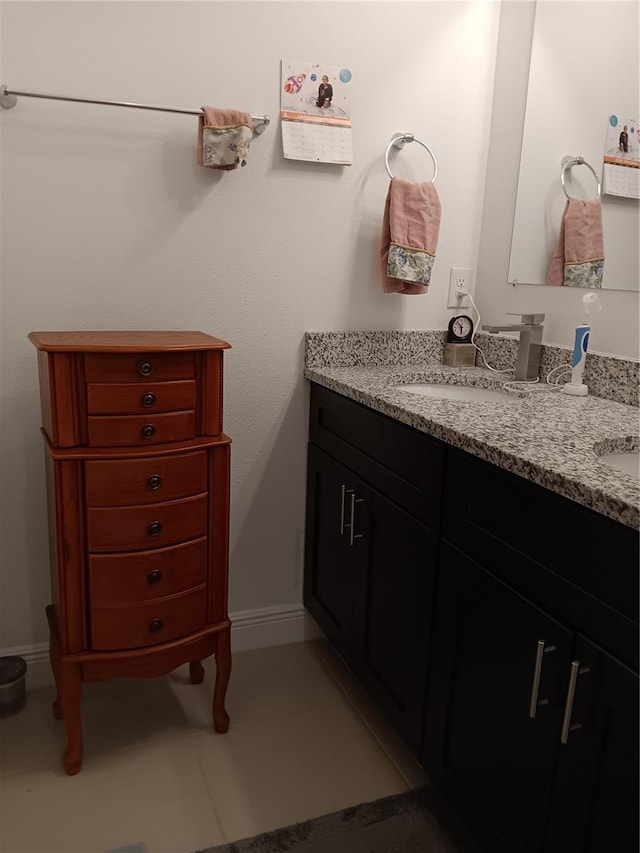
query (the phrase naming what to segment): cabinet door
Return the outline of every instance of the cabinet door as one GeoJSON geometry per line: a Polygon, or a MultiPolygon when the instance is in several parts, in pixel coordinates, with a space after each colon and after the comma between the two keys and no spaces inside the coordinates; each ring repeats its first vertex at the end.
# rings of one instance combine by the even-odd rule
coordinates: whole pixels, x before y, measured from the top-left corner
{"type": "Polygon", "coordinates": [[[569,697],[564,742],[561,747],[546,853],[601,853],[608,850],[617,853],[637,853],[639,846],[638,818],[639,798],[638,674],[586,639],[579,636],[574,654],[577,675],[573,700],[569,697]]]}
{"type": "Polygon", "coordinates": [[[572,634],[521,596],[447,543],[443,543],[441,551],[424,748],[424,762],[428,773],[446,789],[453,791],[472,817],[495,834],[494,850],[504,849],[510,853],[541,853],[559,743],[572,634]]]}
{"type": "Polygon", "coordinates": [[[357,538],[352,546],[349,523],[351,496],[359,482],[349,470],[314,445],[309,443],[307,481],[307,498],[305,544],[304,604],[326,635],[329,641],[345,660],[349,661],[351,656],[352,609],[354,570],[354,554],[361,549],[362,538],[357,538]]]}
{"type": "Polygon", "coordinates": [[[367,489],[362,493],[363,501],[355,516],[357,532],[368,538],[368,548],[356,568],[354,607],[353,666],[355,672],[412,751],[419,759],[421,749],[434,583],[437,539],[434,533],[375,490],[367,489]]]}

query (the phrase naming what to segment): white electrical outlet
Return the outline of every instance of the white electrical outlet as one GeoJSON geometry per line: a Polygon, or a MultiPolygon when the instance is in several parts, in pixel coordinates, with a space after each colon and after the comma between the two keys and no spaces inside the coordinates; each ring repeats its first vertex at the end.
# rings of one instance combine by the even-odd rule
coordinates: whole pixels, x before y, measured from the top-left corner
{"type": "Polygon", "coordinates": [[[469,300],[467,296],[462,296],[458,291],[463,290],[470,292],[473,270],[470,268],[457,268],[451,267],[450,274],[447,308],[460,308],[469,307],[469,300]]]}

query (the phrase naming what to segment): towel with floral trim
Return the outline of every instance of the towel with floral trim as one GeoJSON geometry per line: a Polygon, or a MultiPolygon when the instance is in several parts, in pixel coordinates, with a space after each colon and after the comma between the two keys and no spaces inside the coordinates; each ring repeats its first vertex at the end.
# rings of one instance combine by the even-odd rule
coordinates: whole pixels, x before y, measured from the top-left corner
{"type": "Polygon", "coordinates": [[[253,134],[253,126],[250,114],[239,110],[202,107],[202,114],[199,118],[197,158],[198,165],[210,168],[224,170],[232,170],[245,165],[249,147],[253,134]]]}
{"type": "Polygon", "coordinates": [[[547,284],[602,289],[604,259],[604,247],[601,203],[599,199],[583,200],[570,198],[566,203],[555,250],[548,273],[547,284]]]}
{"type": "Polygon", "coordinates": [[[393,176],[390,183],[384,210],[380,252],[380,259],[383,289],[385,293],[420,294],[427,292],[437,247],[441,216],[441,203],[433,182],[413,183],[393,176]]]}

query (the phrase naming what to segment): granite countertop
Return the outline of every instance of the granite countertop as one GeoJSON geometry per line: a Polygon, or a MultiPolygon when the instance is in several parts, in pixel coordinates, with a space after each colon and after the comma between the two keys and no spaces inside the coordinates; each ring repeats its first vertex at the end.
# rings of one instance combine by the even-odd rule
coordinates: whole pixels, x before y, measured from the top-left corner
{"type": "Polygon", "coordinates": [[[637,407],[593,396],[572,397],[542,383],[527,391],[509,393],[504,401],[462,401],[431,398],[393,388],[397,383],[444,382],[500,389],[505,380],[487,369],[478,367],[456,368],[434,363],[373,366],[306,366],[304,378],[324,386],[386,415],[536,483],[630,527],[638,528],[640,516],[640,482],[599,460],[598,453],[636,450],[640,448],[640,419],[637,407]]]}

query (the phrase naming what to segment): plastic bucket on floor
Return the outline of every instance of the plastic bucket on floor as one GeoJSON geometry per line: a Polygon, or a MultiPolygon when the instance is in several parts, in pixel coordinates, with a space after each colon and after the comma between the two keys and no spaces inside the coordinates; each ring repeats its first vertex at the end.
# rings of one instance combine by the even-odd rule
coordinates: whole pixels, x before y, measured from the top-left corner
{"type": "Polygon", "coordinates": [[[24,707],[26,699],[26,688],[25,679],[27,667],[25,660],[18,656],[0,657],[0,718],[8,717],[19,712],[24,707]]]}

